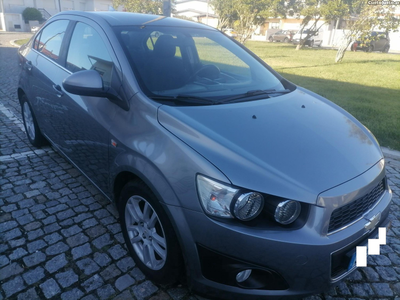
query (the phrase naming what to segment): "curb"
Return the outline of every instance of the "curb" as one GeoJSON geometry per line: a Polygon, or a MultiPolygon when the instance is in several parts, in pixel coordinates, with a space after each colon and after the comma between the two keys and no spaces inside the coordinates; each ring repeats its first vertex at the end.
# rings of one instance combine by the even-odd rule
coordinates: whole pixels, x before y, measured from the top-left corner
{"type": "Polygon", "coordinates": [[[20,48],[19,47],[21,46],[15,43],[16,40],[12,40],[9,42],[12,46],[20,48]]]}
{"type": "Polygon", "coordinates": [[[400,151],[390,149],[385,147],[381,147],[381,149],[383,153],[386,158],[391,158],[400,161],[400,151]]]}

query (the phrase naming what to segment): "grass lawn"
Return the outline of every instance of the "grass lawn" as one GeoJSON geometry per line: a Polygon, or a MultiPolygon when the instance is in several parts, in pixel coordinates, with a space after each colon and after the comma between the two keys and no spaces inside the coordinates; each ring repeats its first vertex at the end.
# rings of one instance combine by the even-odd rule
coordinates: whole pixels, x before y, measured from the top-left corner
{"type": "Polygon", "coordinates": [[[26,39],[16,40],[15,41],[16,44],[21,46],[22,45],[26,43],[31,39],[29,38],[26,39]]]}
{"type": "Polygon", "coordinates": [[[372,131],[382,146],[400,150],[400,55],[386,54],[376,52],[372,53],[358,52],[346,52],[343,62],[336,65],[334,62],[336,51],[316,48],[305,48],[297,52],[294,46],[289,44],[248,41],[245,45],[283,76],[294,83],[311,90],[325,97],[347,110],[372,131]]]}

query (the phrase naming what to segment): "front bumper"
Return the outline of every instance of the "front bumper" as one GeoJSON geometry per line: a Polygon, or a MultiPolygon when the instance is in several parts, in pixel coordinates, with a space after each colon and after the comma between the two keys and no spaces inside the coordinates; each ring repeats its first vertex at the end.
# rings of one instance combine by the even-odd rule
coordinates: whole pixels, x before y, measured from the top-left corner
{"type": "Polygon", "coordinates": [[[310,208],[306,224],[299,229],[263,230],[235,221],[229,222],[212,219],[201,212],[175,207],[167,207],[177,222],[177,228],[186,261],[189,286],[198,293],[218,298],[231,299],[256,299],[262,296],[269,296],[273,298],[300,297],[325,291],[356,269],[351,262],[351,257],[357,246],[365,245],[368,240],[376,237],[379,228],[388,224],[389,206],[392,196],[388,187],[375,205],[360,218],[342,229],[328,234],[329,216],[341,200],[345,204],[353,197],[383,179],[385,175],[383,163],[375,166],[361,176],[320,195],[317,204],[310,208]],[[245,286],[234,281],[237,273],[250,268],[257,274],[256,283],[245,286]],[[368,220],[379,214],[380,219],[373,228],[367,227],[368,220]],[[359,186],[364,181],[364,187],[354,192],[354,186],[359,186]],[[271,285],[261,283],[271,281],[271,285]]]}

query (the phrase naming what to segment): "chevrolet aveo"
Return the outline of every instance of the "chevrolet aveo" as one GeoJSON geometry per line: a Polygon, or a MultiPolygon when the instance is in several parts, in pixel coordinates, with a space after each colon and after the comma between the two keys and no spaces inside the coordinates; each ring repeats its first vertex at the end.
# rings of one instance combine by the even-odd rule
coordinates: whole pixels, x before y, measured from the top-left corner
{"type": "Polygon", "coordinates": [[[287,81],[246,48],[217,30],[201,24],[165,17],[117,12],[64,12],[53,17],[19,51],[21,70],[18,93],[28,140],[38,148],[48,141],[74,164],[108,198],[116,203],[126,244],[137,264],[148,277],[159,283],[172,283],[186,273],[188,286],[197,292],[218,298],[298,297],[323,291],[355,270],[355,249],[377,235],[378,227],[387,226],[389,207],[392,195],[385,176],[385,163],[379,146],[373,135],[351,115],[325,98],[287,81]]]}

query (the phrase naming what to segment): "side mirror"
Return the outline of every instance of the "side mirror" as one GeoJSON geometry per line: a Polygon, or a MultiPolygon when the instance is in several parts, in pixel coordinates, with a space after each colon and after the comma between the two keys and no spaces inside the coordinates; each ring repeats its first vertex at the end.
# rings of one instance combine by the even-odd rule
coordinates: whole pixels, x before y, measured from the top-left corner
{"type": "Polygon", "coordinates": [[[83,70],[72,74],[63,80],[62,84],[65,90],[70,93],[82,96],[87,96],[108,98],[111,101],[118,105],[125,110],[128,110],[129,108],[128,102],[121,99],[118,93],[111,87],[105,89],[102,78],[98,72],[94,70],[83,70]]]}
{"type": "Polygon", "coordinates": [[[106,97],[106,93],[103,86],[103,81],[100,75],[97,71],[91,70],[83,70],[72,74],[63,80],[62,84],[65,90],[70,93],[85,96],[91,96],[106,97]]]}

